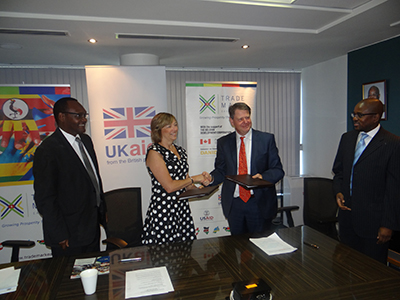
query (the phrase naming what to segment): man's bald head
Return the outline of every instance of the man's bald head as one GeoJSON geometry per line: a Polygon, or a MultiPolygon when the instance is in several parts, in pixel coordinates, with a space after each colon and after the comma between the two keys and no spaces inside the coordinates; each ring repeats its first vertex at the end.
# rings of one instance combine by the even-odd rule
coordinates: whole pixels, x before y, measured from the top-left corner
{"type": "Polygon", "coordinates": [[[380,122],[383,111],[383,105],[381,100],[368,98],[361,101],[356,105],[352,114],[353,120],[354,129],[361,131],[368,132],[378,126],[380,122]]]}
{"type": "Polygon", "coordinates": [[[363,109],[366,108],[369,112],[373,113],[372,112],[379,114],[379,116],[381,119],[384,109],[383,103],[378,99],[370,98],[365,98],[356,105],[363,109]]]}

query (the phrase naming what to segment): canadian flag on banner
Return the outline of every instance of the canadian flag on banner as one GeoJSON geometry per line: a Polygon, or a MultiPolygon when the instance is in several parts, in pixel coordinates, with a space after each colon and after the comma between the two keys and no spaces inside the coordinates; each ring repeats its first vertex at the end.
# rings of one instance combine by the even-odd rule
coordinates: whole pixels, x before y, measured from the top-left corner
{"type": "Polygon", "coordinates": [[[211,139],[200,139],[200,144],[211,144],[211,139]]]}

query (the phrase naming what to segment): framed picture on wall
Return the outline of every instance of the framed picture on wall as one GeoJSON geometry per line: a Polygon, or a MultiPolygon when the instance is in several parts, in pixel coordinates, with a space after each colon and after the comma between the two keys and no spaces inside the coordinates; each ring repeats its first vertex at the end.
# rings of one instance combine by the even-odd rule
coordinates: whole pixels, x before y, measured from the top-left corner
{"type": "Polygon", "coordinates": [[[378,99],[383,103],[384,107],[384,111],[382,115],[382,120],[386,120],[387,116],[386,92],[386,80],[380,80],[382,81],[378,81],[366,83],[362,85],[363,97],[363,99],[368,98],[374,98],[378,99]]]}

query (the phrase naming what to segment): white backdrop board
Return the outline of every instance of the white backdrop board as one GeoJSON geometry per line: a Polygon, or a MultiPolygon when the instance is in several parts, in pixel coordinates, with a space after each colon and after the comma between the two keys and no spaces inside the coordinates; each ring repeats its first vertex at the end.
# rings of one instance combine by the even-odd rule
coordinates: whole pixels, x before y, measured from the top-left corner
{"type": "Polygon", "coordinates": [[[151,144],[150,123],[156,113],[167,111],[165,67],[111,66],[87,66],[86,71],[90,112],[91,135],[94,143],[104,187],[104,191],[127,187],[142,187],[142,213],[144,217],[148,207],[151,193],[151,180],[145,165],[145,156],[148,145],[151,144]]]}

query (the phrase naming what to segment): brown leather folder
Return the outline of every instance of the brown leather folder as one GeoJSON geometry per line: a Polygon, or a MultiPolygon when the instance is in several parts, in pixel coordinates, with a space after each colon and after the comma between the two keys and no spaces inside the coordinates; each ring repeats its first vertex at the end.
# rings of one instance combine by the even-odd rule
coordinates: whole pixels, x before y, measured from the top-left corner
{"type": "Polygon", "coordinates": [[[261,188],[266,187],[270,187],[274,186],[274,184],[268,181],[262,179],[254,178],[253,179],[251,175],[246,174],[244,175],[227,175],[226,177],[227,179],[236,183],[246,188],[247,189],[261,188]]]}
{"type": "Polygon", "coordinates": [[[196,188],[190,189],[186,191],[179,196],[179,200],[182,200],[194,198],[198,198],[210,195],[211,194],[220,186],[217,185],[215,186],[210,186],[202,188],[196,188]]]}

